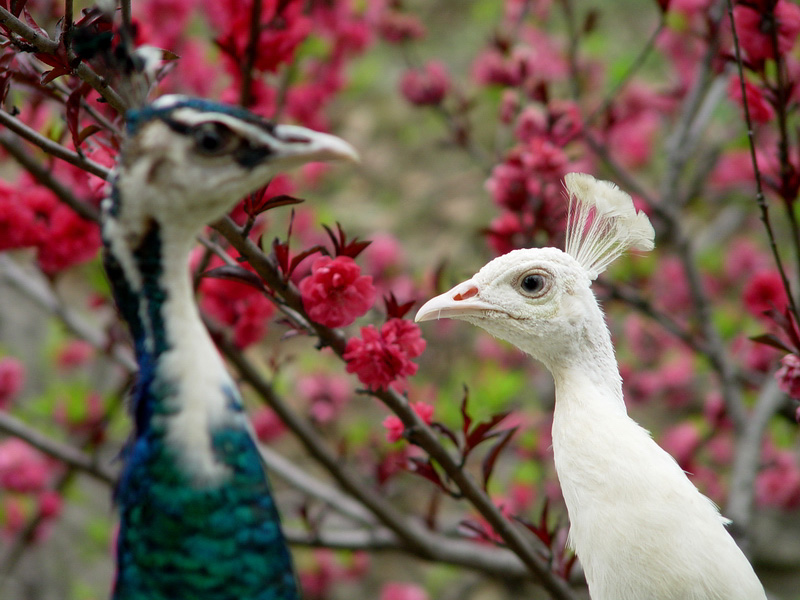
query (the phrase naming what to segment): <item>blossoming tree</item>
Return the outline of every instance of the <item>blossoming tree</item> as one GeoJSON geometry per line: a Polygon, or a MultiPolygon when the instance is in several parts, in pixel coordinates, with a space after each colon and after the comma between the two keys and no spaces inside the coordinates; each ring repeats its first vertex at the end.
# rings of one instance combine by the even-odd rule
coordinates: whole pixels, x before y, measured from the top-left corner
{"type": "Polygon", "coordinates": [[[619,183],[656,224],[658,249],[652,256],[626,259],[598,284],[617,343],[630,408],[734,522],[734,533],[777,598],[796,597],[800,557],[776,532],[795,538],[800,524],[787,517],[800,506],[797,411],[800,388],[800,233],[796,205],[799,190],[800,7],[788,0],[667,0],[597,4],[543,0],[362,0],[152,0],[105,2],[76,13],[71,0],[0,1],[0,465],[0,593],[5,597],[101,598],[106,597],[112,574],[110,491],[129,424],[123,408],[135,364],[102,275],[97,211],[124,130],[126,80],[109,56],[123,39],[165,50],[152,95],[177,91],[237,103],[267,117],[336,132],[361,149],[365,161],[356,176],[310,165],[295,176],[279,175],[206,232],[192,259],[198,302],[216,342],[238,378],[268,464],[306,598],[456,598],[581,597],[581,572],[566,545],[566,520],[549,450],[552,394],[548,377],[509,348],[473,331],[438,322],[423,333],[408,317],[415,304],[497,255],[522,246],[561,245],[566,215],[562,176],[580,170],[619,183]],[[769,577],[778,564],[795,576],[769,577]],[[523,403],[537,389],[540,405],[523,403]]]}

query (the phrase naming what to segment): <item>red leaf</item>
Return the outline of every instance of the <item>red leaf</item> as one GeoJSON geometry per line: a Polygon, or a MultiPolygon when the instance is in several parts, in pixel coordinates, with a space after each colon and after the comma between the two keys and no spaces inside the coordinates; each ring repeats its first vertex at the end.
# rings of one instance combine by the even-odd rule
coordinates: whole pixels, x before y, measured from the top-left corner
{"type": "Polygon", "coordinates": [[[493,472],[496,461],[503,450],[508,444],[519,427],[513,427],[499,433],[497,442],[492,446],[487,454],[484,458],[482,464],[482,470],[484,490],[488,489],[489,480],[493,472]]]}
{"type": "Polygon", "coordinates": [[[341,256],[348,256],[355,259],[363,250],[372,243],[369,241],[359,241],[358,238],[348,241],[346,234],[339,223],[337,221],[337,230],[338,236],[327,226],[323,225],[331,240],[334,246],[334,254],[336,257],[341,256]]]}
{"type": "Polygon", "coordinates": [[[464,436],[465,440],[468,436],[469,429],[471,425],[472,420],[468,413],[468,407],[469,391],[468,387],[465,385],[463,385],[464,390],[460,407],[460,411],[462,418],[462,432],[464,436]]]}
{"type": "Polygon", "coordinates": [[[444,491],[448,491],[444,485],[438,473],[429,459],[423,459],[419,457],[409,457],[409,469],[410,471],[427,479],[435,484],[444,491]]]}
{"type": "Polygon", "coordinates": [[[268,196],[269,183],[268,185],[250,194],[244,201],[244,210],[249,217],[255,217],[262,213],[277,207],[298,204],[305,200],[286,195],[268,196]]]}
{"type": "Polygon", "coordinates": [[[398,303],[393,293],[390,293],[388,297],[385,297],[385,300],[387,312],[387,319],[398,318],[403,318],[415,303],[415,300],[410,301],[402,304],[398,303]]]}
{"type": "Polygon", "coordinates": [[[292,258],[290,263],[288,276],[290,276],[299,265],[302,260],[316,253],[325,253],[326,251],[321,245],[316,245],[304,251],[292,258]]]}
{"type": "Polygon", "coordinates": [[[288,243],[281,242],[277,237],[273,242],[273,253],[282,272],[284,277],[288,277],[289,269],[289,250],[288,243]]]}
{"type": "Polygon", "coordinates": [[[463,454],[464,460],[480,443],[497,436],[502,432],[491,432],[494,427],[508,416],[511,412],[507,411],[505,412],[496,414],[490,417],[488,421],[478,423],[467,435],[465,441],[465,446],[463,454]]]}
{"type": "Polygon", "coordinates": [[[785,344],[774,334],[767,333],[749,338],[754,342],[770,346],[788,353],[793,353],[794,351],[785,344]]]}

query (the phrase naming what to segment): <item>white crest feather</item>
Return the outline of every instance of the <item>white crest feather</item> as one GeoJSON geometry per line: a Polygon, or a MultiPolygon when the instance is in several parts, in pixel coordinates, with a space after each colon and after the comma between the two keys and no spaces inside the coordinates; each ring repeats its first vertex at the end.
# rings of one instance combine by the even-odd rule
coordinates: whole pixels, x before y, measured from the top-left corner
{"type": "Polygon", "coordinates": [[[565,251],[584,267],[592,280],[604,271],[611,262],[631,248],[643,251],[653,250],[654,244],[654,230],[647,216],[641,211],[637,212],[629,195],[610,182],[598,180],[588,174],[570,173],[565,176],[565,185],[569,194],[569,202],[565,251]]]}

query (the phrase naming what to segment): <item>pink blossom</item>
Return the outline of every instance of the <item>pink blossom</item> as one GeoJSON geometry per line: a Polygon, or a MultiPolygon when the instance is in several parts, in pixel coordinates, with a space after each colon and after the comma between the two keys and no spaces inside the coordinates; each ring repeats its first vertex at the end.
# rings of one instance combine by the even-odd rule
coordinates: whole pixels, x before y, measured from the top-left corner
{"type": "Polygon", "coordinates": [[[694,455],[699,447],[701,442],[700,432],[694,424],[686,422],[675,426],[666,431],[661,439],[661,444],[677,461],[682,468],[687,469],[692,462],[694,455]]]}
{"type": "Polygon", "coordinates": [[[473,64],[472,69],[473,78],[481,85],[517,86],[522,82],[523,74],[520,64],[513,62],[497,48],[491,48],[478,55],[473,64]]]}
{"type": "Polygon", "coordinates": [[[94,353],[94,347],[88,342],[84,340],[69,340],[59,351],[56,358],[56,362],[59,368],[63,370],[69,370],[77,368],[86,364],[92,357],[94,353]]]}
{"type": "Polygon", "coordinates": [[[654,142],[661,126],[661,118],[653,111],[640,111],[636,116],[619,120],[608,129],[608,145],[618,160],[624,165],[630,168],[641,167],[651,159],[654,142]]]}
{"type": "Polygon", "coordinates": [[[149,34],[147,42],[158,47],[176,51],[180,45],[180,40],[185,34],[185,30],[192,11],[194,2],[185,0],[147,0],[143,2],[133,3],[134,15],[142,23],[147,25],[149,34]]]}
{"type": "Polygon", "coordinates": [[[776,360],[778,357],[778,350],[771,346],[753,341],[746,337],[742,336],[737,338],[733,341],[732,348],[733,352],[739,357],[747,368],[752,371],[765,374],[772,371],[776,360]]]}
{"type": "MultiPolygon", "coordinates": [[[[774,116],[774,110],[765,97],[762,89],[749,81],[745,81],[744,84],[747,103],[749,114],[752,120],[757,123],[765,123],[771,120],[774,116]]],[[[739,77],[735,75],[729,79],[728,94],[739,106],[743,108],[743,99],[741,85],[739,77]]]]}
{"type": "Polygon", "coordinates": [[[326,423],[332,421],[349,401],[352,394],[352,387],[348,379],[342,376],[323,374],[315,374],[308,376],[303,376],[297,383],[297,390],[300,396],[307,400],[309,404],[308,413],[317,423],[326,423]]]}
{"type": "MultiPolygon", "coordinates": [[[[710,176],[710,182],[714,187],[723,189],[734,188],[739,189],[743,188],[748,189],[754,189],[753,180],[754,172],[750,151],[745,149],[737,150],[733,149],[724,153],[717,162],[710,176]]],[[[760,164],[763,162],[759,159],[760,164]]]]}
{"type": "Polygon", "coordinates": [[[760,317],[767,311],[772,310],[783,311],[788,302],[785,290],[779,273],[774,269],[757,273],[749,280],[743,292],[743,300],[746,308],[752,315],[760,317]]]}
{"type": "Polygon", "coordinates": [[[526,183],[526,173],[520,159],[515,155],[511,155],[505,162],[495,166],[490,177],[486,183],[486,189],[492,197],[495,203],[511,211],[520,211],[525,207],[528,201],[528,195],[526,183]]]}
{"type": "Polygon", "coordinates": [[[800,506],[800,469],[793,453],[788,451],[774,451],[774,456],[771,464],[761,471],[757,476],[755,484],[756,500],[760,506],[768,506],[781,508],[787,510],[792,510],[800,506]]]}
{"type": "Polygon", "coordinates": [[[44,455],[26,442],[18,438],[8,438],[0,443],[0,488],[21,493],[39,492],[45,489],[53,471],[52,466],[44,455]]]}
{"type": "Polygon", "coordinates": [[[406,100],[415,105],[437,105],[441,103],[450,88],[450,79],[447,69],[441,61],[430,61],[421,69],[409,69],[403,75],[400,82],[400,90],[406,100]]]}
{"type": "MultiPolygon", "coordinates": [[[[311,31],[312,21],[304,15],[304,3],[299,0],[291,0],[284,2],[270,0],[263,3],[260,34],[257,44],[255,67],[260,71],[275,72],[282,65],[291,61],[298,46],[304,41],[311,31]]],[[[216,42],[231,62],[235,64],[244,57],[249,41],[251,6],[252,0],[218,0],[206,4],[209,22],[221,32],[216,42]]]]}
{"type": "Polygon", "coordinates": [[[691,294],[683,267],[678,259],[674,257],[669,257],[660,262],[657,270],[652,279],[653,294],[659,301],[659,305],[671,313],[683,313],[691,307],[691,294]]]}
{"type": "Polygon", "coordinates": [[[267,407],[262,407],[251,414],[251,419],[254,431],[258,440],[264,443],[269,443],[279,438],[286,432],[287,428],[275,411],[267,407]]]}
{"type": "Polygon", "coordinates": [[[221,323],[233,327],[233,341],[237,347],[244,348],[258,342],[265,335],[268,321],[275,311],[271,302],[258,290],[242,282],[207,277],[202,280],[200,286],[201,297],[200,304],[204,311],[221,323]]]}
{"type": "Polygon", "coordinates": [[[499,118],[501,122],[508,125],[513,122],[520,108],[520,102],[519,93],[515,90],[511,89],[503,90],[499,112],[499,118]]]}
{"type": "Polygon", "coordinates": [[[26,370],[24,364],[16,358],[10,357],[4,357],[0,359],[0,410],[6,410],[15,397],[18,395],[24,386],[26,377],[26,370]]]}
{"type": "Polygon", "coordinates": [[[774,19],[777,30],[777,49],[780,54],[785,54],[791,51],[800,32],[800,6],[786,0],[779,0],[773,6],[771,2],[767,2],[757,7],[740,4],[734,7],[734,22],[741,46],[749,59],[755,63],[760,64],[766,59],[774,58],[775,54],[770,29],[770,21],[774,19]]]}
{"type": "Polygon", "coordinates": [[[731,244],[725,255],[724,272],[727,279],[735,282],[745,280],[750,277],[754,273],[765,270],[769,267],[770,261],[766,254],[759,249],[754,243],[746,239],[736,239],[731,244]]]}
{"type": "Polygon", "coordinates": [[[371,242],[364,252],[363,256],[366,263],[367,269],[370,273],[385,276],[386,272],[401,265],[405,262],[405,257],[402,245],[394,235],[387,233],[378,233],[371,236],[371,242]]]}
{"type": "Polygon", "coordinates": [[[560,179],[566,174],[569,161],[563,149],[558,146],[546,138],[537,136],[529,140],[522,157],[522,162],[532,175],[549,179],[560,179]]]}
{"type": "Polygon", "coordinates": [[[96,256],[101,246],[101,239],[98,224],[83,219],[65,205],[53,200],[46,218],[47,223],[45,232],[38,246],[37,261],[42,270],[49,275],[53,275],[73,265],[88,261],[96,256]]]}
{"type": "Polygon", "coordinates": [[[34,246],[40,242],[43,236],[43,230],[36,211],[25,203],[18,200],[17,188],[0,179],[0,251],[34,246]]]}
{"type": "Polygon", "coordinates": [[[781,366],[775,374],[779,384],[780,389],[793,398],[800,399],[800,358],[795,354],[787,354],[781,360],[781,366]]]}
{"type": "Polygon", "coordinates": [[[409,321],[394,318],[386,322],[378,332],[373,325],[361,328],[361,338],[351,338],[347,343],[344,358],[347,362],[346,371],[356,374],[362,383],[372,388],[385,389],[399,378],[404,378],[414,374],[418,367],[410,360],[420,355],[424,350],[426,343],[421,337],[419,327],[409,321]]]}
{"type": "Polygon", "coordinates": [[[399,43],[421,38],[425,35],[426,31],[424,26],[415,16],[391,10],[387,10],[382,14],[377,27],[380,36],[386,41],[392,43],[399,43]]]}
{"type": "Polygon", "coordinates": [[[363,276],[359,267],[351,257],[340,256],[333,259],[327,256],[320,256],[313,262],[311,275],[302,280],[299,286],[304,308],[312,320],[328,327],[341,327],[349,325],[369,310],[375,301],[376,291],[373,285],[371,276],[363,276]]]}
{"type": "Polygon", "coordinates": [[[711,3],[711,0],[671,0],[669,3],[669,10],[681,13],[689,17],[696,15],[704,15],[711,3]]]}
{"type": "Polygon", "coordinates": [[[400,418],[394,415],[390,415],[385,418],[382,424],[387,431],[387,440],[392,443],[401,439],[403,435],[405,428],[400,418]]]}
{"type": "Polygon", "coordinates": [[[380,600],[428,600],[429,596],[423,588],[416,584],[411,583],[389,582],[382,587],[380,594],[380,600]]]}
{"type": "MultiPolygon", "coordinates": [[[[498,217],[492,220],[489,227],[485,232],[488,238],[488,243],[497,255],[503,255],[517,248],[523,247],[526,241],[525,230],[518,214],[509,211],[505,211],[498,217]]],[[[529,218],[529,213],[525,213],[525,217],[529,218]]]]}
{"type": "Polygon", "coordinates": [[[63,504],[62,496],[56,490],[44,490],[38,497],[38,507],[39,515],[44,519],[51,519],[57,517],[61,512],[63,504]]]}

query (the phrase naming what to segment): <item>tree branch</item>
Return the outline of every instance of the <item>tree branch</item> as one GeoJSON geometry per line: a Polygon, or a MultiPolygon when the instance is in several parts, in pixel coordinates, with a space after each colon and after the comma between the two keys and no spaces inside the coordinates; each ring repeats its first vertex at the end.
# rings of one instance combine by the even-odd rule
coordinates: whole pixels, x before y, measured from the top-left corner
{"type": "Polygon", "coordinates": [[[85,157],[42,135],[4,110],[0,110],[0,125],[4,125],[11,131],[27,141],[35,145],[50,155],[60,159],[84,170],[89,173],[105,180],[109,179],[111,170],[85,157]]]}
{"type": "MultiPolygon", "coordinates": [[[[506,518],[471,475],[464,471],[458,461],[453,458],[430,427],[413,411],[405,398],[393,390],[369,392],[381,401],[400,418],[409,434],[409,440],[423,449],[440,464],[452,481],[511,549],[526,565],[553,597],[563,600],[573,600],[574,596],[567,583],[552,572],[548,562],[532,547],[530,538],[506,518]]],[[[281,296],[291,310],[305,316],[299,291],[289,282],[284,281],[277,266],[252,240],[242,236],[238,227],[229,217],[217,222],[213,225],[251,265],[273,291],[281,296]]],[[[313,431],[303,432],[307,427],[303,422],[293,424],[284,419],[288,426],[302,433],[302,440],[312,454],[326,466],[345,489],[356,496],[372,510],[370,503],[371,490],[359,490],[360,481],[350,481],[347,473],[341,469],[338,461],[322,447],[313,431]],[[365,498],[359,494],[368,492],[365,498]]],[[[227,344],[222,350],[234,363],[248,382],[255,387],[283,419],[285,413],[290,420],[295,418],[281,403],[274,405],[275,395],[272,389],[246,361],[242,360],[239,352],[227,344]]],[[[311,326],[322,344],[329,347],[342,359],[346,343],[343,333],[312,322],[311,326]]],[[[395,530],[397,523],[391,528],[401,537],[417,546],[422,544],[421,555],[426,556],[424,542],[414,533],[416,540],[409,540],[409,533],[395,530]]]]}
{"type": "Polygon", "coordinates": [[[16,437],[25,441],[42,452],[64,463],[69,466],[84,472],[106,484],[113,485],[116,480],[116,474],[101,464],[94,458],[77,449],[70,445],[55,441],[17,419],[5,411],[0,411],[0,431],[16,437]]]}
{"type": "Polygon", "coordinates": [[[761,466],[761,457],[762,441],[769,422],[786,400],[786,395],[780,390],[777,380],[773,377],[768,377],[736,443],[726,514],[733,522],[730,529],[732,534],[746,553],[749,551],[750,539],[750,528],[752,520],[756,476],[761,466]]]}

